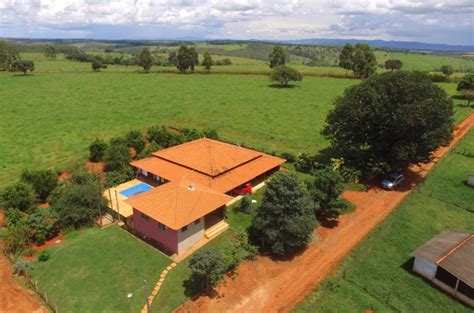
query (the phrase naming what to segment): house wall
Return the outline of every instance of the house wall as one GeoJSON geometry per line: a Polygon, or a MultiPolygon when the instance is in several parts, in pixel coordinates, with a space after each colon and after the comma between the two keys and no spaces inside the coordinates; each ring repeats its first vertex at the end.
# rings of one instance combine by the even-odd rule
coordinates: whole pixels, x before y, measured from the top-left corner
{"type": "Polygon", "coordinates": [[[195,244],[204,237],[204,216],[198,220],[201,221],[197,225],[193,222],[189,224],[187,230],[183,231],[181,229],[177,231],[178,245],[178,254],[195,244]]]}
{"type": "Polygon", "coordinates": [[[151,240],[156,242],[161,245],[166,249],[173,253],[178,253],[178,235],[176,230],[173,230],[167,227],[165,230],[160,229],[158,222],[150,217],[147,220],[143,218],[141,213],[135,209],[133,209],[133,220],[135,231],[141,235],[146,237],[151,240]]]}
{"type": "Polygon", "coordinates": [[[435,278],[434,277],[436,272],[437,266],[437,265],[426,260],[419,258],[415,258],[413,266],[413,270],[419,274],[429,279],[435,278]]]}

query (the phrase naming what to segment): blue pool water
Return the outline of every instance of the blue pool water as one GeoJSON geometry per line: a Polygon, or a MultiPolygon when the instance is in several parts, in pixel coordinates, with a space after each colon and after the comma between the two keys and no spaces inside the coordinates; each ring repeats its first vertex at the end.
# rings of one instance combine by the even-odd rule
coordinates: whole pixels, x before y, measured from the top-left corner
{"type": "Polygon", "coordinates": [[[153,187],[149,185],[144,183],[141,183],[134,186],[124,190],[120,191],[121,192],[119,193],[128,198],[138,195],[149,190],[153,189],[153,187]]]}

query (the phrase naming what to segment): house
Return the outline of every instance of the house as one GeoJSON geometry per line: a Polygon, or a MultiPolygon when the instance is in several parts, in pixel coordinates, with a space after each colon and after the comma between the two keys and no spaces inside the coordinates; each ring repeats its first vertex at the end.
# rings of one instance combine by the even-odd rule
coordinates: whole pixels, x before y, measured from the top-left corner
{"type": "Polygon", "coordinates": [[[440,288],[449,294],[474,308],[474,233],[469,231],[445,230],[415,250],[411,254],[414,258],[413,271],[427,279],[440,288]]]}
{"type": "Polygon", "coordinates": [[[215,140],[204,138],[154,152],[153,156],[129,163],[137,170],[136,179],[107,191],[111,208],[117,211],[137,234],[171,254],[180,254],[206,239],[213,238],[229,227],[224,218],[226,207],[233,199],[234,191],[243,186],[256,186],[278,170],[286,160],[260,152],[215,140]]]}

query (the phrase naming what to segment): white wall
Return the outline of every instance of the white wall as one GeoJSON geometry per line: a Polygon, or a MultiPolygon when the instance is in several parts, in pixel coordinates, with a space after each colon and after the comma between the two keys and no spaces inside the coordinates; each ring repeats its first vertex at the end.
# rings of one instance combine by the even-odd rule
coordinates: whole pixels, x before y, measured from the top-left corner
{"type": "Polygon", "coordinates": [[[177,230],[178,240],[178,254],[195,244],[204,237],[204,217],[202,217],[199,224],[195,225],[193,221],[190,225],[189,223],[187,230],[183,232],[182,230],[177,230]]]}
{"type": "Polygon", "coordinates": [[[429,279],[432,279],[435,275],[437,267],[437,265],[426,260],[419,258],[415,258],[414,264],[413,266],[413,270],[429,279]]]}

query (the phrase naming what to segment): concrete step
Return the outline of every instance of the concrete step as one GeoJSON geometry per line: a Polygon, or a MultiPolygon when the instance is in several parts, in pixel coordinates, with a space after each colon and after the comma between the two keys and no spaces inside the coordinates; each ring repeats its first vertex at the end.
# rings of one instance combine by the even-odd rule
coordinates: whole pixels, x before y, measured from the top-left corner
{"type": "Polygon", "coordinates": [[[214,238],[229,228],[229,226],[225,221],[221,221],[207,230],[205,232],[205,237],[208,239],[214,238]]]}

